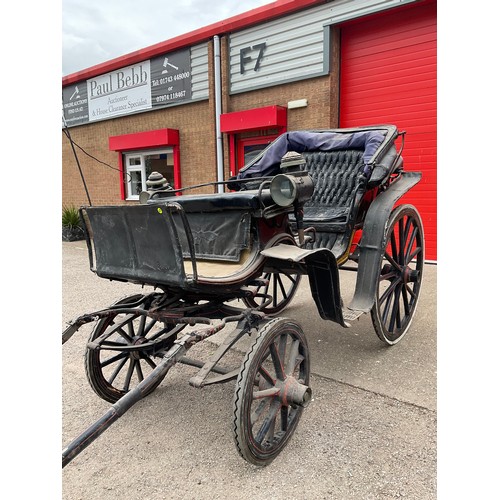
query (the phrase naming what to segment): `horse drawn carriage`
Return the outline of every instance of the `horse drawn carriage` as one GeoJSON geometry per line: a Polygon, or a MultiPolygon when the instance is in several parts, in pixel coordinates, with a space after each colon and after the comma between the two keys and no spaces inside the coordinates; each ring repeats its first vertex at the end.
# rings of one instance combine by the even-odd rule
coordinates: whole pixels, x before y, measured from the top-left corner
{"type": "Polygon", "coordinates": [[[111,409],[63,450],[63,468],[135,403],[155,390],[175,363],[187,363],[200,369],[188,382],[195,387],[236,380],[233,405],[234,439],[239,454],[253,465],[268,465],[286,446],[313,394],[310,385],[310,356],[306,337],[298,321],[279,315],[295,296],[302,275],[307,275],[311,294],[320,317],[348,328],[360,315],[370,313],[376,335],[388,346],[397,343],[408,331],[416,310],[421,285],[424,260],[424,239],[421,219],[415,207],[396,202],[421,179],[421,173],[404,171],[401,150],[394,143],[400,134],[394,125],[382,125],[347,129],[287,132],[279,137],[226,184],[231,191],[217,194],[184,194],[186,189],[174,191],[157,173],[151,175],[139,205],[83,207],[79,210],[85,229],[91,270],[102,278],[151,286],[151,292],[128,296],[102,310],[85,314],[71,322],[62,335],[63,344],[85,323],[96,322],[86,347],[85,366],[88,382],[97,395],[112,404],[111,409]],[[207,361],[193,360],[185,355],[191,347],[225,329],[225,337],[207,361]],[[224,355],[246,336],[252,340],[240,366],[229,370],[219,364],[224,355]],[[355,294],[348,305],[342,302],[339,269],[357,272],[355,294]]]}

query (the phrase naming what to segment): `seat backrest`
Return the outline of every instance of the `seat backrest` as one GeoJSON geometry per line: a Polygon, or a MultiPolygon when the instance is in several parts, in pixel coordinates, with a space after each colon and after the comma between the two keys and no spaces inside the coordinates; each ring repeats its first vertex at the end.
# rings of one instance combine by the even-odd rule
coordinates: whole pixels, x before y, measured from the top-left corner
{"type": "Polygon", "coordinates": [[[314,182],[314,192],[312,198],[304,205],[304,226],[315,228],[315,240],[312,244],[308,244],[308,248],[327,248],[331,250],[338,260],[347,251],[358,207],[366,186],[366,179],[363,174],[365,164],[363,158],[363,150],[350,150],[328,151],[330,152],[320,151],[306,152],[302,153],[306,161],[306,168],[314,182]]]}
{"type": "Polygon", "coordinates": [[[304,216],[306,221],[319,224],[325,228],[342,230],[348,221],[354,205],[356,196],[365,185],[362,173],[364,167],[363,152],[359,150],[341,150],[339,151],[326,152],[320,151],[302,153],[306,161],[306,168],[314,182],[314,192],[312,197],[306,204],[304,208],[304,216]]]}

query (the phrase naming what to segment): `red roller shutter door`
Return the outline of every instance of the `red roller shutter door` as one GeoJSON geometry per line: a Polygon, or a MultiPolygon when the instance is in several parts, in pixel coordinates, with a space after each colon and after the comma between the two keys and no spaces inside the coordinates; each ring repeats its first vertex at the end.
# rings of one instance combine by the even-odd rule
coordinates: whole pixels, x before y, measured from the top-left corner
{"type": "Polygon", "coordinates": [[[426,260],[437,260],[437,26],[435,1],[412,7],[388,11],[370,20],[342,27],[341,34],[340,119],[340,127],[347,127],[383,123],[390,123],[407,132],[403,154],[406,169],[420,171],[424,174],[421,182],[406,195],[400,202],[415,204],[423,219],[426,242],[426,260]]]}

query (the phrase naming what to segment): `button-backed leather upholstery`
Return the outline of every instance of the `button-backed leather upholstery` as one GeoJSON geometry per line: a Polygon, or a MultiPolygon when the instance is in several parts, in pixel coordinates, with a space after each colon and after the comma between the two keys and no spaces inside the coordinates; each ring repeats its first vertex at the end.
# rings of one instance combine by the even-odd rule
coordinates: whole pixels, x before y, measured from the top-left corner
{"type": "Polygon", "coordinates": [[[308,246],[311,248],[329,248],[338,259],[347,249],[356,216],[358,206],[366,186],[366,180],[362,172],[364,167],[363,156],[363,150],[343,150],[328,152],[306,152],[302,153],[306,161],[306,168],[313,179],[315,188],[312,198],[304,205],[304,227],[313,226],[316,230],[316,241],[308,246]]]}

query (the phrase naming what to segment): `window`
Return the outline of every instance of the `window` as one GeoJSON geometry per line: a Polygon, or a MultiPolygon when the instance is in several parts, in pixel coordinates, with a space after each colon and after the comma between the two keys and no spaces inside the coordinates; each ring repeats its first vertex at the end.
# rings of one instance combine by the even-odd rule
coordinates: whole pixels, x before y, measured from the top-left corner
{"type": "Polygon", "coordinates": [[[146,182],[149,175],[155,171],[163,175],[174,188],[175,183],[174,180],[174,161],[173,148],[166,148],[161,150],[147,151],[136,151],[124,154],[125,177],[126,195],[126,200],[138,200],[140,192],[147,189],[146,182]]]}
{"type": "Polygon", "coordinates": [[[239,138],[236,140],[237,146],[237,171],[252,160],[272,142],[278,135],[272,135],[270,136],[261,137],[239,138]]]}

